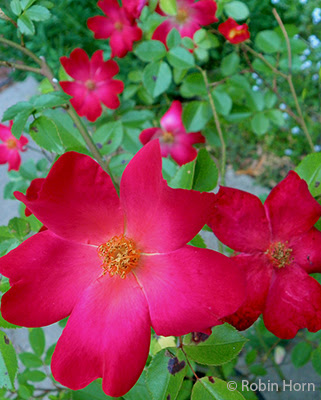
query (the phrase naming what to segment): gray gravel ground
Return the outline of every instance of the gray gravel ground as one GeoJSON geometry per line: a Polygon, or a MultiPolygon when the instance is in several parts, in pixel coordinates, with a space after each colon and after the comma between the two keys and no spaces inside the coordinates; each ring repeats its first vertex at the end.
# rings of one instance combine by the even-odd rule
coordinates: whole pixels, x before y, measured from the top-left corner
{"type": "MultiPolygon", "coordinates": [[[[320,391],[321,381],[321,377],[315,373],[310,364],[297,370],[293,366],[290,361],[290,354],[286,355],[283,371],[286,377],[292,380],[292,383],[315,383],[316,391],[307,391],[307,386],[304,390],[294,391],[298,386],[293,387],[291,392],[289,386],[285,392],[267,391],[261,392],[266,400],[303,400],[314,400],[321,399],[320,391]]],[[[0,94],[0,121],[4,112],[10,106],[19,101],[25,100],[37,93],[37,82],[33,79],[29,77],[26,81],[13,85],[0,94]]],[[[256,185],[253,179],[245,175],[236,175],[232,169],[228,169],[226,179],[226,185],[232,187],[251,192],[257,195],[264,195],[268,193],[267,189],[256,185]]],[[[7,330],[8,335],[18,352],[29,351],[30,347],[28,340],[28,330],[24,328],[16,330],[7,330]]],[[[8,220],[18,214],[18,201],[4,200],[1,196],[0,201],[0,225],[7,224],[8,220]]],[[[48,347],[57,340],[61,332],[61,328],[56,324],[45,328],[47,344],[48,347]]],[[[7,166],[0,166],[0,192],[2,196],[4,186],[8,182],[7,173],[7,166]]],[[[268,368],[269,374],[261,379],[263,383],[281,383],[279,379],[275,374],[272,368],[268,368]]],[[[205,232],[204,237],[207,244],[210,248],[216,248],[217,246],[212,233],[205,232]]],[[[28,151],[22,154],[23,161],[32,158],[35,160],[42,158],[40,154],[30,151],[28,151]]],[[[44,382],[44,387],[48,386],[48,382],[44,382]]],[[[242,359],[239,366],[242,370],[242,359]]]]}

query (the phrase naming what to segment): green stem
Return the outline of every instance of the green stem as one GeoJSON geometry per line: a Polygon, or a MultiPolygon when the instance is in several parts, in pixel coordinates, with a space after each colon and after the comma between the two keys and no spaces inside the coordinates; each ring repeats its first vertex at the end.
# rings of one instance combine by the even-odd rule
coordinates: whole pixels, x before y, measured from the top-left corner
{"type": "Polygon", "coordinates": [[[287,79],[288,76],[280,71],[276,68],[270,63],[269,63],[263,55],[257,52],[245,43],[242,43],[241,46],[243,48],[247,51],[251,53],[262,61],[277,75],[279,75],[285,79],[287,79]]]}
{"type": "Polygon", "coordinates": [[[226,146],[223,133],[221,127],[219,119],[213,98],[211,94],[210,87],[206,71],[199,67],[198,68],[202,74],[205,84],[207,91],[208,96],[210,105],[214,119],[215,125],[220,139],[221,145],[221,156],[220,165],[221,185],[225,185],[226,163],[226,146]]]}
{"type": "Polygon", "coordinates": [[[286,78],[293,98],[295,103],[296,109],[301,121],[301,126],[304,132],[312,152],[315,152],[314,147],[312,139],[310,135],[303,116],[302,110],[299,103],[295,89],[293,84],[292,73],[292,58],[291,47],[289,37],[281,18],[275,9],[273,9],[273,13],[279,25],[285,39],[287,47],[288,57],[288,62],[289,72],[287,78],[286,78]]]}
{"type": "Polygon", "coordinates": [[[6,61],[0,60],[0,66],[4,66],[10,68],[26,71],[35,73],[40,74],[41,74],[41,69],[27,66],[28,65],[22,64],[14,63],[6,61]]]}
{"type": "Polygon", "coordinates": [[[16,48],[26,55],[33,59],[38,65],[42,66],[42,60],[39,58],[31,51],[25,47],[18,44],[10,40],[4,38],[0,36],[0,43],[2,43],[10,47],[16,48]]]}
{"type": "MultiPolygon", "coordinates": [[[[282,381],[286,381],[287,380],[282,370],[279,365],[275,362],[274,358],[270,356],[269,358],[271,361],[275,370],[282,381]]],[[[264,349],[266,353],[270,355],[269,353],[269,349],[265,342],[264,343],[264,339],[262,336],[257,324],[255,324],[255,330],[260,343],[264,349]]]]}

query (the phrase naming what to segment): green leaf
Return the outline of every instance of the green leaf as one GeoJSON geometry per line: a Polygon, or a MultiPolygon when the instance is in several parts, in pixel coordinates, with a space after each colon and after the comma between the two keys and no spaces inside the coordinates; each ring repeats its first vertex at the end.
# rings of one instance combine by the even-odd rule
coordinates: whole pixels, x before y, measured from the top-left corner
{"type": "Polygon", "coordinates": [[[225,116],[229,115],[232,109],[233,103],[231,98],[225,89],[218,87],[212,91],[213,100],[216,107],[218,113],[224,116],[225,116]]]}
{"type": "Polygon", "coordinates": [[[321,153],[313,153],[304,158],[295,170],[299,175],[303,179],[307,182],[309,189],[313,197],[319,196],[321,193],[321,153]]]}
{"type": "Polygon", "coordinates": [[[195,161],[192,161],[192,162],[185,164],[179,168],[179,169],[175,175],[171,180],[168,185],[173,188],[190,189],[192,188],[194,176],[195,165],[195,161]]]}
{"type": "Polygon", "coordinates": [[[188,75],[181,86],[180,89],[182,96],[187,98],[196,96],[205,95],[207,94],[207,92],[203,77],[200,73],[193,73],[189,75],[188,75]]]}
{"type": "Polygon", "coordinates": [[[167,46],[170,50],[171,49],[180,45],[181,41],[181,37],[179,32],[177,29],[173,28],[169,33],[167,36],[166,41],[167,46]]]}
{"type": "Polygon", "coordinates": [[[193,41],[194,40],[189,37],[183,37],[182,40],[182,45],[187,48],[187,49],[192,50],[194,49],[195,45],[193,41]]]}
{"type": "Polygon", "coordinates": [[[56,346],[56,342],[55,344],[51,345],[46,352],[44,361],[46,365],[50,365],[52,356],[54,352],[56,346]]]}
{"type": "Polygon", "coordinates": [[[94,141],[102,145],[101,154],[104,155],[113,153],[119,147],[122,142],[123,136],[123,127],[121,121],[117,121],[113,122],[110,122],[103,125],[98,128],[95,132],[93,136],[94,141]]]}
{"type": "Polygon", "coordinates": [[[18,18],[17,23],[19,28],[22,34],[27,35],[34,35],[35,33],[35,27],[32,21],[27,15],[23,14],[18,18]]]}
{"type": "Polygon", "coordinates": [[[32,328],[29,333],[29,340],[31,347],[36,355],[40,357],[43,353],[45,348],[45,337],[44,332],[42,328],[32,328]]]}
{"type": "Polygon", "coordinates": [[[281,50],[281,39],[279,35],[274,31],[270,30],[263,30],[258,33],[255,40],[255,43],[258,48],[264,52],[269,54],[277,52],[281,50]]]}
{"type": "Polygon", "coordinates": [[[12,11],[16,16],[20,15],[20,14],[22,10],[20,3],[20,1],[18,0],[12,0],[10,3],[10,7],[12,11]]]}
{"type": "Polygon", "coordinates": [[[277,97],[273,92],[269,91],[270,92],[265,93],[264,97],[264,101],[266,105],[267,108],[273,108],[277,102],[277,97]]]}
{"type": "Polygon", "coordinates": [[[254,364],[249,367],[250,372],[255,375],[258,376],[265,376],[267,374],[267,370],[265,369],[263,365],[259,364],[254,364]]]}
{"type": "Polygon", "coordinates": [[[44,7],[39,5],[35,5],[31,7],[24,13],[32,20],[37,21],[43,21],[49,19],[51,14],[50,13],[47,8],[44,7]]]}
{"type": "Polygon", "coordinates": [[[32,104],[30,102],[22,101],[24,102],[19,102],[14,105],[10,107],[4,112],[3,116],[2,121],[6,121],[11,120],[15,118],[17,114],[23,112],[31,114],[34,108],[32,104]]]}
{"type": "Polygon", "coordinates": [[[248,6],[244,3],[240,1],[232,1],[224,5],[224,10],[227,15],[237,21],[246,19],[250,14],[250,12],[248,6]]]}
{"type": "Polygon", "coordinates": [[[245,358],[246,362],[247,365],[251,365],[256,360],[258,353],[256,349],[253,349],[247,353],[245,358]]]}
{"type": "Polygon", "coordinates": [[[270,120],[273,124],[279,127],[284,126],[285,122],[284,116],[282,112],[278,109],[273,109],[275,110],[268,110],[266,113],[266,115],[270,120]]]}
{"type": "Polygon", "coordinates": [[[37,176],[37,169],[34,160],[27,160],[26,162],[22,164],[19,170],[21,177],[27,180],[31,180],[30,181],[36,178],[37,176]]]}
{"type": "Polygon", "coordinates": [[[159,3],[161,9],[165,14],[172,15],[176,15],[177,13],[177,0],[160,0],[159,3]]]}
{"type": "Polygon", "coordinates": [[[101,379],[98,379],[83,389],[81,390],[76,391],[72,391],[72,399],[75,400],[110,400],[115,400],[118,398],[108,396],[103,392],[101,384],[101,379]]]}
{"type": "Polygon", "coordinates": [[[247,100],[251,109],[254,111],[263,111],[265,105],[263,93],[259,91],[255,92],[251,90],[248,93],[247,100]]]}
{"type": "Polygon", "coordinates": [[[311,359],[313,367],[318,374],[321,375],[321,347],[320,345],[317,349],[313,350],[312,355],[312,359],[311,359]]]}
{"type": "Polygon", "coordinates": [[[127,153],[123,153],[114,156],[111,158],[110,165],[109,165],[114,175],[120,177],[122,174],[128,163],[134,155],[127,153]]]}
{"type": "Polygon", "coordinates": [[[150,394],[147,388],[146,379],[146,372],[144,369],[139,379],[133,388],[126,394],[122,397],[126,400],[146,400],[150,398],[150,394]]]}
{"type": "Polygon", "coordinates": [[[194,58],[192,54],[187,50],[181,47],[175,47],[168,52],[167,57],[168,60],[170,64],[171,65],[176,68],[183,69],[187,69],[194,66],[195,64],[194,58]]]}
{"type": "Polygon", "coordinates": [[[227,76],[232,75],[236,72],[238,68],[240,63],[240,59],[239,55],[235,52],[232,52],[232,53],[223,58],[221,65],[221,69],[223,76],[227,76]]]}
{"type": "Polygon", "coordinates": [[[21,5],[23,10],[25,10],[29,8],[32,4],[36,2],[36,0],[20,0],[21,5]]]}
{"type": "Polygon", "coordinates": [[[236,386],[230,386],[235,390],[229,390],[227,382],[217,378],[211,377],[206,376],[197,381],[193,387],[192,393],[191,400],[244,400],[243,395],[234,389],[236,386]]]}
{"type": "Polygon", "coordinates": [[[15,325],[8,322],[3,318],[1,314],[0,315],[0,327],[7,329],[16,329],[21,327],[16,325],[15,325]]]}
{"type": "Polygon", "coordinates": [[[240,334],[237,330],[228,324],[213,327],[212,334],[205,341],[195,342],[191,334],[184,337],[184,349],[188,357],[201,364],[212,365],[221,365],[230,361],[236,357],[242,349],[247,340],[247,339],[240,334]]]}
{"type": "Polygon", "coordinates": [[[201,235],[199,234],[198,234],[187,244],[194,246],[194,247],[205,248],[207,247],[205,242],[201,235]]]}
{"type": "Polygon", "coordinates": [[[168,350],[162,350],[155,355],[148,367],[146,377],[147,386],[152,396],[152,400],[161,400],[170,398],[171,400],[175,400],[179,392],[186,373],[186,363],[183,354],[180,349],[175,356],[170,354],[168,350]]]}
{"type": "Polygon", "coordinates": [[[256,133],[257,135],[261,135],[265,133],[266,133],[269,128],[269,120],[265,115],[265,114],[261,112],[256,114],[251,121],[251,126],[255,134],[256,133]]]}
{"type": "Polygon", "coordinates": [[[139,44],[136,48],[134,52],[142,61],[150,62],[151,61],[157,61],[164,57],[166,54],[166,49],[165,45],[161,42],[157,40],[148,40],[139,44]]]}
{"type": "Polygon", "coordinates": [[[143,77],[143,83],[148,92],[154,97],[158,96],[167,90],[171,83],[172,79],[172,75],[171,70],[167,63],[162,61],[152,63],[146,66],[144,70],[143,77]]]}
{"type": "Polygon", "coordinates": [[[291,358],[293,365],[297,368],[299,368],[305,365],[310,359],[313,349],[310,343],[306,342],[300,342],[292,349],[291,358]]]}
{"type": "Polygon", "coordinates": [[[24,379],[28,381],[35,382],[40,382],[47,378],[47,376],[44,372],[36,370],[25,370],[20,376],[24,379]]]}
{"type": "Polygon", "coordinates": [[[28,222],[24,219],[16,217],[15,217],[9,221],[8,226],[10,233],[12,233],[19,241],[23,241],[28,233],[30,233],[30,226],[28,222]]]}
{"type": "Polygon", "coordinates": [[[19,354],[19,357],[22,363],[28,368],[37,368],[43,365],[43,364],[40,358],[34,354],[33,353],[25,352],[19,354]]]}
{"type": "Polygon", "coordinates": [[[20,138],[30,115],[31,114],[27,111],[23,112],[21,112],[17,114],[14,118],[13,123],[11,130],[12,134],[18,139],[20,138]]]}
{"type": "Polygon", "coordinates": [[[10,390],[14,390],[14,383],[16,375],[18,368],[18,364],[15,350],[7,336],[4,332],[0,331],[0,387],[4,387],[10,390]]]}
{"type": "Polygon", "coordinates": [[[35,109],[43,109],[47,108],[58,107],[67,103],[71,97],[66,94],[62,92],[51,92],[42,95],[38,95],[34,96],[29,100],[31,101],[35,109]]]}
{"type": "Polygon", "coordinates": [[[30,126],[30,134],[33,140],[41,147],[51,152],[59,153],[63,153],[64,149],[58,131],[56,124],[52,120],[45,116],[41,116],[35,120],[30,126]]]}
{"type": "Polygon", "coordinates": [[[203,101],[192,101],[185,106],[183,110],[183,116],[182,114],[183,123],[188,133],[189,132],[196,132],[202,130],[205,126],[211,117],[209,106],[207,102],[203,101]]]}
{"type": "Polygon", "coordinates": [[[197,156],[195,168],[193,184],[192,189],[199,191],[211,191],[216,187],[218,179],[218,171],[217,167],[215,163],[206,149],[200,149],[197,156]]]}

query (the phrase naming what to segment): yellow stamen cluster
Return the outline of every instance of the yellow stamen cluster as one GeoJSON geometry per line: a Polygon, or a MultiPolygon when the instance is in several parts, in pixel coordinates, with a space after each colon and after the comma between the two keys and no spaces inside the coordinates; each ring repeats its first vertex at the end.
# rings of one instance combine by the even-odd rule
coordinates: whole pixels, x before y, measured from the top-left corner
{"type": "Polygon", "coordinates": [[[176,21],[180,24],[184,24],[188,18],[189,15],[188,14],[187,10],[184,8],[179,8],[176,17],[176,21]]]}
{"type": "Polygon", "coordinates": [[[282,268],[288,266],[292,263],[294,259],[291,255],[293,250],[292,249],[288,247],[288,242],[282,243],[284,242],[275,242],[277,243],[272,243],[269,248],[265,253],[269,258],[273,265],[278,268],[282,268]]]}
{"type": "Polygon", "coordinates": [[[130,239],[122,235],[123,236],[116,236],[112,237],[109,241],[103,244],[98,247],[98,254],[104,263],[100,266],[103,268],[103,276],[107,273],[112,277],[116,274],[120,276],[123,280],[129,272],[137,266],[139,261],[140,255],[140,250],[136,249],[135,243],[130,239]]]}
{"type": "Polygon", "coordinates": [[[170,132],[165,131],[163,134],[162,139],[163,142],[166,143],[173,143],[174,141],[174,135],[170,132]]]}
{"type": "Polygon", "coordinates": [[[246,31],[246,29],[239,29],[233,28],[235,29],[231,29],[231,31],[229,33],[229,39],[233,39],[237,36],[239,36],[245,33],[246,31]]]}
{"type": "Polygon", "coordinates": [[[88,90],[92,90],[96,89],[96,85],[95,81],[94,81],[90,79],[86,81],[85,84],[85,85],[88,90]]]}
{"type": "Polygon", "coordinates": [[[8,139],[6,142],[8,148],[11,149],[15,149],[17,147],[17,143],[15,139],[8,139]]]}

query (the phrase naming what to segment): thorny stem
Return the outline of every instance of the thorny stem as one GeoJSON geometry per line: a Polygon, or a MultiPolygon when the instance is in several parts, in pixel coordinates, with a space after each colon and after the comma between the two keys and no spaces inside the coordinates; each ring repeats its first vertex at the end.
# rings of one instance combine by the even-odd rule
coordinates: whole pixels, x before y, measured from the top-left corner
{"type": "Polygon", "coordinates": [[[287,47],[289,72],[286,78],[292,95],[295,103],[296,109],[301,120],[301,125],[309,144],[313,153],[315,151],[313,143],[305,122],[302,111],[298,99],[293,83],[292,76],[292,60],[291,47],[288,35],[283,23],[279,15],[275,9],[273,9],[273,13],[281,29],[285,39],[287,47]]]}
{"type": "MultiPolygon", "coordinates": [[[[0,65],[5,65],[9,67],[14,68],[20,69],[36,73],[41,75],[47,78],[53,87],[55,91],[60,91],[60,87],[52,72],[50,68],[43,57],[38,58],[34,53],[22,46],[12,41],[6,39],[0,36],[0,42],[17,49],[27,55],[35,61],[42,68],[35,68],[27,66],[23,64],[22,65],[5,61],[0,61],[0,65]]],[[[108,163],[104,161],[90,134],[82,121],[79,117],[74,108],[70,104],[66,108],[67,112],[73,121],[91,152],[103,169],[109,174],[116,189],[118,189],[118,185],[115,180],[110,170],[108,163]]]]}
{"type": "Polygon", "coordinates": [[[243,48],[247,51],[251,53],[262,61],[277,75],[279,75],[285,79],[287,79],[287,75],[283,73],[276,68],[269,62],[266,59],[263,55],[257,52],[245,43],[241,43],[241,48],[243,48]]]}
{"type": "Polygon", "coordinates": [[[221,155],[220,166],[221,184],[224,185],[225,183],[226,161],[226,146],[223,133],[221,127],[219,119],[215,105],[210,91],[210,87],[206,71],[199,67],[198,68],[202,74],[205,84],[207,91],[208,96],[210,105],[214,119],[214,120],[221,144],[221,155]]]}
{"type": "Polygon", "coordinates": [[[15,63],[7,61],[4,61],[0,60],[0,66],[4,66],[9,68],[21,70],[35,73],[40,74],[42,73],[41,69],[28,66],[29,65],[15,63]]]}
{"type": "Polygon", "coordinates": [[[282,381],[286,381],[287,380],[282,370],[279,365],[275,362],[274,358],[270,356],[270,354],[269,350],[270,350],[266,344],[263,337],[262,336],[257,324],[255,324],[255,330],[260,343],[262,343],[261,344],[272,363],[275,370],[282,381]]]}
{"type": "Polygon", "coordinates": [[[12,24],[17,28],[18,28],[18,26],[16,22],[11,18],[5,14],[1,8],[0,9],[0,19],[2,19],[8,21],[12,24]]]}
{"type": "Polygon", "coordinates": [[[191,364],[186,353],[184,349],[182,337],[180,335],[179,337],[179,347],[182,351],[186,359],[187,363],[188,364],[196,379],[198,381],[200,380],[191,364]]]}
{"type": "Polygon", "coordinates": [[[22,46],[10,40],[3,38],[5,37],[0,36],[0,43],[2,43],[19,50],[34,60],[38,65],[42,66],[42,60],[39,58],[31,51],[25,47],[22,46]]]}

